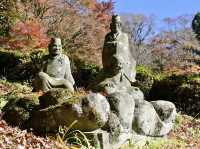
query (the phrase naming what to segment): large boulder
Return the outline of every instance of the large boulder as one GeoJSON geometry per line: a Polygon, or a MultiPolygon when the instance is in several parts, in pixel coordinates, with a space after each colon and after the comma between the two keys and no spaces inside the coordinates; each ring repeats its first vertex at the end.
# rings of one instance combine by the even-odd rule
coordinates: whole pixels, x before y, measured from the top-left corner
{"type": "Polygon", "coordinates": [[[121,132],[131,132],[132,130],[132,122],[134,115],[134,110],[135,104],[134,100],[131,95],[125,92],[116,92],[112,94],[111,94],[107,97],[111,107],[111,109],[118,117],[120,121],[121,127],[121,132]]]}
{"type": "Polygon", "coordinates": [[[136,104],[134,115],[135,115],[133,123],[133,130],[135,131],[139,134],[156,137],[164,136],[164,135],[168,134],[171,129],[172,129],[174,120],[175,120],[176,112],[175,107],[172,103],[163,101],[156,101],[151,103],[146,101],[137,105],[136,104]]]}
{"type": "MultiPolygon", "coordinates": [[[[58,105],[63,103],[67,101],[69,102],[68,98],[69,99],[72,99],[70,98],[74,97],[72,92],[69,91],[65,89],[54,89],[46,93],[42,96],[39,97],[40,107],[40,109],[44,109],[49,107],[52,106],[58,105]]],[[[69,100],[74,103],[80,102],[78,101],[81,99],[77,98],[73,98],[73,100],[69,100]]]]}
{"type": "Polygon", "coordinates": [[[35,96],[19,97],[15,95],[10,95],[7,100],[8,100],[7,104],[3,107],[2,112],[4,113],[3,115],[3,119],[5,119],[9,124],[17,126],[22,127],[24,128],[27,122],[31,116],[31,114],[34,110],[38,108],[39,102],[38,98],[35,96]]]}
{"type": "Polygon", "coordinates": [[[151,101],[151,103],[159,116],[162,121],[166,123],[173,122],[174,122],[174,121],[176,117],[176,109],[175,105],[171,102],[167,101],[160,100],[156,101],[151,101]]]}
{"type": "Polygon", "coordinates": [[[40,98],[41,107],[42,108],[37,111],[33,112],[29,122],[29,127],[32,127],[34,130],[42,132],[53,132],[58,130],[59,126],[70,126],[73,122],[78,121],[73,125],[73,129],[77,129],[83,131],[91,131],[95,130],[104,126],[108,119],[108,118],[110,111],[110,107],[105,97],[100,94],[96,93],[91,93],[87,95],[82,97],[73,95],[69,95],[69,92],[65,89],[55,89],[50,91],[49,91],[41,97],[40,98]],[[48,99],[53,102],[47,102],[48,99]]]}

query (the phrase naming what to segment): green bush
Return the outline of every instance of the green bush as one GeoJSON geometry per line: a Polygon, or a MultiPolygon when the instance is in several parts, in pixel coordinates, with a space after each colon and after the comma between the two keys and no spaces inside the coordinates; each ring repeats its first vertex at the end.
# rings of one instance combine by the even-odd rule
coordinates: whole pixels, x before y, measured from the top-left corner
{"type": "Polygon", "coordinates": [[[4,49],[0,49],[0,76],[3,78],[5,78],[12,81],[27,81],[31,82],[35,75],[39,70],[41,68],[42,60],[45,56],[45,54],[47,54],[44,50],[40,50],[34,51],[33,52],[29,51],[28,53],[23,53],[19,51],[8,51],[4,49]]]}
{"type": "Polygon", "coordinates": [[[93,64],[88,64],[83,62],[79,60],[75,60],[74,63],[75,67],[76,67],[73,74],[74,77],[76,82],[76,85],[79,86],[87,88],[88,87],[90,83],[94,81],[101,70],[97,65],[93,64]]]}
{"type": "Polygon", "coordinates": [[[138,87],[142,90],[147,100],[149,97],[149,93],[154,82],[155,81],[160,80],[164,78],[164,75],[163,74],[154,72],[153,70],[146,66],[142,65],[138,65],[136,68],[137,75],[136,73],[137,87],[138,87]]]}
{"type": "Polygon", "coordinates": [[[200,105],[200,76],[196,75],[173,75],[169,76],[164,78],[164,79],[157,81],[154,82],[151,89],[149,93],[149,99],[152,100],[167,100],[173,102],[179,110],[193,116],[195,116],[198,114],[200,105]]]}
{"type": "Polygon", "coordinates": [[[196,34],[197,39],[200,40],[200,12],[198,12],[193,19],[192,24],[192,28],[193,30],[196,34]]]}
{"type": "Polygon", "coordinates": [[[154,75],[153,77],[154,74],[152,70],[146,66],[142,65],[138,65],[136,68],[136,70],[138,74],[142,74],[144,76],[148,77],[152,77],[153,79],[154,75]]]}

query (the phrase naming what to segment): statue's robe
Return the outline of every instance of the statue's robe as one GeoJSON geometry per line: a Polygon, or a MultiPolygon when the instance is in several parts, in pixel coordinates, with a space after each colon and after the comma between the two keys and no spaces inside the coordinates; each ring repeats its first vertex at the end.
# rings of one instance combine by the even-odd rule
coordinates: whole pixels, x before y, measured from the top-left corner
{"type": "Polygon", "coordinates": [[[127,34],[120,32],[116,34],[114,34],[111,32],[107,34],[105,38],[102,56],[102,59],[104,71],[113,74],[121,73],[122,76],[121,77],[128,80],[130,82],[135,82],[136,70],[135,71],[136,66],[136,62],[133,57],[129,48],[129,42],[127,34]]]}
{"type": "Polygon", "coordinates": [[[59,55],[55,57],[54,57],[52,57],[48,56],[44,57],[44,59],[41,70],[38,74],[34,82],[34,91],[38,91],[41,90],[45,92],[52,88],[63,87],[63,88],[67,88],[71,91],[75,90],[73,88],[75,82],[71,73],[70,63],[69,59],[66,55],[62,54],[59,55]]]}

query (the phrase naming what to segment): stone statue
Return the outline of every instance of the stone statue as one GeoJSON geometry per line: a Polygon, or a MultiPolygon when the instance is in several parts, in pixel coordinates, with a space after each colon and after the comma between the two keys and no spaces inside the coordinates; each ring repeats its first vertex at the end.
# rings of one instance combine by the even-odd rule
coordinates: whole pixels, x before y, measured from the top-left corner
{"type": "Polygon", "coordinates": [[[34,87],[34,91],[41,91],[39,90],[46,92],[52,88],[57,88],[61,87],[62,88],[66,88],[70,90],[68,91],[74,92],[74,87],[75,82],[71,73],[70,63],[69,59],[66,55],[62,54],[62,48],[61,39],[59,38],[52,38],[50,43],[49,46],[49,55],[48,55],[45,57],[44,58],[41,69],[33,83],[34,87]]]}
{"type": "MultiPolygon", "coordinates": [[[[118,138],[117,144],[127,139],[132,132],[132,130],[138,134],[149,136],[164,136],[172,129],[176,114],[176,110],[175,105],[171,103],[166,101],[157,101],[149,102],[145,100],[143,94],[139,88],[133,86],[135,81],[136,69],[136,63],[133,57],[129,48],[129,43],[127,34],[123,33],[121,29],[121,23],[120,18],[117,14],[112,17],[112,22],[110,26],[111,32],[106,35],[103,49],[102,58],[103,68],[105,76],[99,84],[98,87],[99,91],[105,93],[111,108],[111,117],[114,113],[114,118],[110,117],[110,124],[108,127],[112,134],[113,134],[117,134],[111,131],[115,130],[120,132],[118,138]],[[117,118],[120,124],[119,129],[116,127],[112,128],[114,122],[117,118]]],[[[114,135],[110,138],[113,138],[114,135]]]]}
{"type": "Polygon", "coordinates": [[[105,81],[101,83],[101,85],[106,87],[106,92],[112,92],[118,89],[114,87],[120,86],[120,88],[125,86],[129,86],[131,82],[135,82],[135,78],[136,72],[135,67],[136,69],[136,63],[133,57],[129,48],[129,43],[128,36],[127,34],[122,32],[121,27],[121,23],[120,18],[117,14],[112,17],[112,21],[110,25],[111,32],[107,34],[105,38],[102,56],[102,60],[104,72],[109,75],[112,76],[112,79],[108,79],[104,80],[105,81]]]}

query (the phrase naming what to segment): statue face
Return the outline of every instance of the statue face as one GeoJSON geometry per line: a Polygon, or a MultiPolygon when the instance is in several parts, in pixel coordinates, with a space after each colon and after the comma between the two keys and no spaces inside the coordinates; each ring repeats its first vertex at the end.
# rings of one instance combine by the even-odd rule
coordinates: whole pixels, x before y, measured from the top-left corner
{"type": "Polygon", "coordinates": [[[117,33],[121,31],[121,24],[118,22],[114,22],[116,23],[111,23],[111,24],[110,28],[112,33],[117,33]]]}
{"type": "Polygon", "coordinates": [[[49,53],[54,56],[60,55],[62,51],[62,47],[61,40],[59,39],[55,39],[51,44],[49,48],[49,53]]]}

